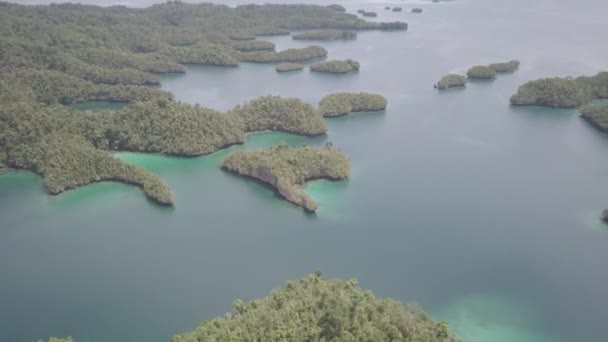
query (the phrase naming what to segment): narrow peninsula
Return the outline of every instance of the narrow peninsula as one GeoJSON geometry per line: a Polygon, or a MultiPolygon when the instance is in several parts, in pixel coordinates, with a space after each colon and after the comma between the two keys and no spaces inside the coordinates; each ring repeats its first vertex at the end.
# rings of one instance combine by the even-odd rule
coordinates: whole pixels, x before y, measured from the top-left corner
{"type": "Polygon", "coordinates": [[[288,201],[303,208],[308,212],[316,212],[317,204],[303,191],[303,187],[306,182],[317,179],[338,180],[343,180],[348,178],[350,174],[351,164],[349,159],[344,153],[332,147],[315,148],[311,147],[300,147],[296,148],[285,145],[277,145],[266,150],[253,152],[245,151],[236,151],[227,156],[222,163],[222,168],[241,175],[253,178],[270,185],[284,198],[288,201]]]}
{"type": "Polygon", "coordinates": [[[355,112],[372,112],[385,110],[387,105],[387,100],[382,96],[377,94],[361,93],[336,93],[324,97],[320,102],[318,111],[325,117],[336,117],[346,115],[355,112]]]}
{"type": "Polygon", "coordinates": [[[450,74],[445,76],[434,86],[434,87],[438,89],[444,89],[456,87],[465,87],[467,83],[467,79],[464,76],[456,74],[450,74]]]}
{"type": "Polygon", "coordinates": [[[349,59],[347,60],[335,60],[317,63],[310,66],[310,70],[316,72],[330,73],[339,74],[343,74],[360,70],[360,64],[356,61],[349,59]]]}
{"type": "Polygon", "coordinates": [[[593,126],[604,133],[608,133],[608,105],[589,105],[580,109],[581,117],[587,121],[593,126]]]}

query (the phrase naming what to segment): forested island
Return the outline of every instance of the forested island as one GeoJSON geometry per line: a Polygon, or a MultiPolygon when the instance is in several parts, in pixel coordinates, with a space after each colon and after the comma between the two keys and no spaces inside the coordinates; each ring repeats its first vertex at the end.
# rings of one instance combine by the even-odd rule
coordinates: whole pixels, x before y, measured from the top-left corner
{"type": "Polygon", "coordinates": [[[410,11],[413,13],[422,13],[423,11],[423,9],[421,8],[414,8],[410,11]]]}
{"type": "Polygon", "coordinates": [[[488,66],[478,65],[471,67],[467,72],[467,77],[470,79],[480,79],[484,80],[493,79],[496,77],[496,73],[494,69],[488,66]]]}
{"type": "Polygon", "coordinates": [[[222,163],[222,168],[238,174],[256,179],[271,186],[284,198],[288,201],[303,208],[308,212],[315,212],[318,205],[304,192],[302,188],[306,182],[317,179],[342,180],[349,178],[351,165],[347,156],[339,150],[328,146],[322,148],[304,147],[290,147],[286,145],[277,145],[266,150],[253,152],[245,151],[236,151],[227,156],[222,163]]]}
{"type": "Polygon", "coordinates": [[[278,72],[287,72],[301,70],[304,68],[304,64],[294,63],[281,63],[276,66],[275,69],[278,72]]]}
{"type": "Polygon", "coordinates": [[[154,202],[169,205],[174,204],[174,197],[167,185],[157,176],[141,168],[126,164],[112,155],[111,151],[138,151],[190,157],[211,153],[228,146],[242,143],[247,133],[270,130],[307,135],[325,134],[327,127],[317,110],[299,100],[274,97],[259,98],[225,113],[173,101],[172,94],[158,89],[159,77],[151,73],[182,73],[186,71],[184,64],[206,64],[235,67],[244,61],[269,62],[289,62],[306,60],[327,56],[327,51],[319,45],[276,52],[273,43],[257,40],[256,36],[286,34],[293,30],[309,29],[346,30],[405,30],[407,23],[371,23],[346,13],[338,6],[292,5],[248,5],[233,7],[210,4],[188,4],[176,0],[148,8],[104,7],[74,4],[55,4],[48,6],[28,6],[0,2],[0,92],[0,173],[8,168],[29,170],[41,176],[49,193],[54,194],[95,182],[115,181],[136,185],[154,202]],[[87,101],[123,102],[131,104],[117,112],[80,113],[64,105],[87,101]]]}
{"type": "Polygon", "coordinates": [[[467,80],[464,76],[456,74],[450,74],[445,76],[444,76],[434,87],[438,89],[445,89],[455,87],[462,87],[466,86],[467,80]]]}
{"type": "Polygon", "coordinates": [[[381,111],[387,108],[387,100],[382,96],[377,94],[361,93],[336,93],[324,97],[320,102],[318,111],[325,117],[334,117],[346,115],[355,112],[364,112],[381,111]]]}
{"type": "Polygon", "coordinates": [[[361,68],[358,62],[350,59],[347,60],[334,60],[323,62],[316,63],[310,66],[311,71],[327,73],[341,74],[348,73],[353,71],[357,71],[361,68]]]}
{"type": "Polygon", "coordinates": [[[242,53],[237,57],[241,62],[264,63],[298,62],[302,62],[319,58],[326,57],[328,53],[325,48],[313,45],[303,48],[294,48],[283,50],[278,52],[270,51],[259,51],[242,53]]]}
{"type": "Polygon", "coordinates": [[[583,76],[576,78],[546,78],[528,82],[519,88],[517,93],[511,97],[510,101],[512,105],[533,105],[557,108],[575,108],[586,104],[595,99],[608,99],[608,72],[605,71],[591,77],[587,76],[583,76]]]}
{"type": "Polygon", "coordinates": [[[322,30],[324,31],[319,31],[305,32],[292,35],[293,40],[351,40],[357,38],[357,34],[355,31],[337,30],[322,30]]]}
{"type": "MultiPolygon", "coordinates": [[[[248,302],[238,299],[233,302],[230,312],[202,323],[191,332],[175,335],[171,341],[176,342],[227,341],[303,341],[316,342],[339,341],[390,341],[413,342],[456,342],[460,341],[451,333],[447,322],[434,320],[417,305],[409,305],[405,307],[397,300],[377,298],[371,291],[360,288],[357,279],[343,280],[337,279],[325,280],[320,270],[301,279],[287,281],[285,287],[271,292],[268,296],[248,302]]],[[[47,342],[76,342],[71,338],[50,338],[47,342]]]]}
{"type": "Polygon", "coordinates": [[[520,64],[521,63],[517,60],[510,60],[512,61],[501,63],[494,63],[487,66],[491,68],[492,69],[497,73],[510,73],[514,72],[519,68],[520,64]]]}

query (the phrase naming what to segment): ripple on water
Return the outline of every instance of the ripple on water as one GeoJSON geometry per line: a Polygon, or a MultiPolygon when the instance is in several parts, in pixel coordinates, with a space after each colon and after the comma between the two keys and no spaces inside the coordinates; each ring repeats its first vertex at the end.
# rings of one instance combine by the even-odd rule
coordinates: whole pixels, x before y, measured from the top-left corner
{"type": "Polygon", "coordinates": [[[434,317],[449,322],[451,328],[463,341],[472,342],[553,342],[559,341],[554,336],[550,336],[542,329],[542,314],[539,309],[528,303],[501,295],[477,294],[462,297],[454,301],[434,317]]]}

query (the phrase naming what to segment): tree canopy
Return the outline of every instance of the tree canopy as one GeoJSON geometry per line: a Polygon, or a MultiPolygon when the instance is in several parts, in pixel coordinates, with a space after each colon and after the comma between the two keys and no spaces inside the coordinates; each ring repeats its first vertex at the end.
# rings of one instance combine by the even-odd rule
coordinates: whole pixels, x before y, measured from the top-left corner
{"type": "Polygon", "coordinates": [[[455,87],[462,87],[466,86],[467,80],[464,76],[456,74],[451,74],[444,76],[435,86],[435,88],[440,89],[445,89],[455,87]]]}
{"type": "Polygon", "coordinates": [[[273,342],[286,341],[335,342],[380,341],[419,342],[456,342],[457,340],[450,332],[447,323],[434,321],[418,307],[413,305],[406,308],[400,302],[390,299],[379,299],[371,291],[360,288],[356,280],[324,280],[318,272],[299,280],[288,281],[284,288],[274,291],[264,298],[254,300],[248,303],[241,300],[234,301],[231,312],[224,316],[204,322],[191,332],[175,336],[172,342],[227,341],[266,341],[273,342]]]}
{"type": "Polygon", "coordinates": [[[323,62],[316,63],[310,66],[310,71],[329,73],[341,74],[359,70],[360,66],[358,62],[351,59],[345,60],[334,60],[323,62]]]}
{"type": "Polygon", "coordinates": [[[324,97],[320,102],[318,111],[325,117],[335,117],[349,114],[353,112],[374,111],[380,111],[385,109],[387,105],[387,100],[382,96],[377,94],[361,93],[336,93],[324,97]]]}

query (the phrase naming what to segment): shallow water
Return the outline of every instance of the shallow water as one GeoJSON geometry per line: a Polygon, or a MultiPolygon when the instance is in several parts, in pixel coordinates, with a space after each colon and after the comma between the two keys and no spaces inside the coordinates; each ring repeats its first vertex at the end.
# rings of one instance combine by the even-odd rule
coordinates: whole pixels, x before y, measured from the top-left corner
{"type": "MultiPolygon", "coordinates": [[[[408,32],[364,32],[350,42],[314,42],[328,48],[331,58],[354,58],[361,63],[361,72],[338,76],[301,72],[278,75],[271,65],[245,64],[238,68],[188,66],[188,74],[163,76],[162,87],[175,93],[177,99],[225,111],[254,97],[271,94],[297,97],[316,105],[325,94],[342,91],[368,91],[384,94],[390,103],[385,113],[364,113],[328,120],[329,136],[314,139],[283,134],[251,135],[246,143],[205,157],[188,159],[127,153],[118,157],[158,174],[172,187],[177,201],[174,209],[156,207],[136,188],[114,183],[97,184],[54,197],[46,196],[41,179],[25,172],[0,176],[0,270],[0,341],[31,341],[52,335],[76,337],[79,342],[167,342],[173,334],[192,329],[201,321],[225,313],[235,298],[253,299],[319,268],[329,277],[358,278],[361,285],[384,297],[417,302],[438,318],[446,319],[461,336],[473,342],[531,341],[604,341],[608,315],[608,270],[608,228],[597,220],[608,201],[604,185],[608,179],[608,135],[597,132],[572,110],[509,107],[508,100],[521,83],[540,77],[591,74],[608,67],[608,48],[601,40],[608,27],[603,15],[608,9],[606,2],[460,0],[436,4],[426,2],[393,2],[344,3],[351,12],[361,7],[380,12],[379,20],[405,19],[411,24],[408,32]],[[353,175],[348,182],[312,182],[305,189],[321,206],[317,215],[308,215],[277,197],[270,189],[220,170],[221,159],[234,149],[259,149],[284,141],[295,145],[331,142],[352,157],[353,175]],[[465,71],[470,65],[514,59],[523,62],[519,71],[487,83],[470,83],[466,89],[439,93],[431,87],[444,73],[465,71]],[[398,4],[406,9],[411,3],[426,10],[421,14],[384,12],[383,6],[398,4]]],[[[310,44],[285,37],[272,37],[279,49],[310,44]]]]}

